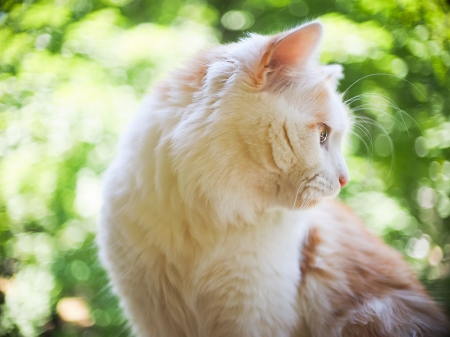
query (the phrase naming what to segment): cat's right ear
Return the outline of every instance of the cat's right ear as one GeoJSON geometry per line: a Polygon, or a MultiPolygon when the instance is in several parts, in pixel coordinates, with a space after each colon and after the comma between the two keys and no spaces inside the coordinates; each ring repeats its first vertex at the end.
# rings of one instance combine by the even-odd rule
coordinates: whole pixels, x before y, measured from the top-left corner
{"type": "Polygon", "coordinates": [[[266,78],[267,74],[281,68],[298,68],[307,64],[313,57],[322,38],[323,32],[322,23],[315,21],[293,29],[273,38],[268,45],[259,63],[256,76],[257,84],[259,85],[263,84],[266,78]]]}

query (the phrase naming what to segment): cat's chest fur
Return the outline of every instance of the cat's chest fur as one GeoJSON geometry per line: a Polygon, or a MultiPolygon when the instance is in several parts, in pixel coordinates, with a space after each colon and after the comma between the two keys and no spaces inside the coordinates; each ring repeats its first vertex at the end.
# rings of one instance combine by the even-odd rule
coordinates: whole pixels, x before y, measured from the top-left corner
{"type": "MultiPolygon", "coordinates": [[[[111,250],[110,254],[117,255],[117,260],[126,261],[133,264],[129,274],[123,272],[124,266],[118,268],[122,270],[121,282],[134,285],[126,291],[148,303],[144,306],[133,309],[134,303],[124,303],[128,312],[148,310],[147,317],[152,317],[155,333],[160,336],[291,336],[299,326],[298,290],[300,279],[300,257],[302,243],[308,232],[308,224],[295,212],[275,211],[261,218],[259,225],[243,225],[206,233],[192,232],[185,228],[169,239],[179,243],[168,251],[162,245],[162,240],[168,240],[154,223],[155,230],[143,230],[138,227],[110,232],[109,239],[113,242],[121,242],[122,249],[111,250]]],[[[185,221],[182,226],[189,225],[185,221]]]]}
{"type": "Polygon", "coordinates": [[[291,214],[279,214],[262,220],[263,224],[259,226],[250,225],[246,228],[229,229],[227,234],[210,252],[206,252],[194,274],[194,291],[197,295],[196,304],[196,312],[200,314],[200,324],[209,330],[204,336],[222,335],[233,336],[290,336],[298,321],[297,295],[300,278],[300,270],[299,265],[302,240],[307,233],[307,227],[291,214]]]}

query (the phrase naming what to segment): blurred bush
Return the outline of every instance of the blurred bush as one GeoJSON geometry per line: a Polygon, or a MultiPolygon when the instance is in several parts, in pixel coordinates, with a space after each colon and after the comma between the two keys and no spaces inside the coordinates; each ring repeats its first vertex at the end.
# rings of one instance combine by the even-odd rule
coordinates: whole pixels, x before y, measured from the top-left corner
{"type": "Polygon", "coordinates": [[[345,146],[352,180],[340,196],[366,220],[370,229],[403,253],[434,297],[450,311],[450,120],[450,48],[449,5],[439,0],[307,0],[251,0],[241,1],[209,0],[57,0],[25,1],[3,0],[0,18],[0,336],[126,336],[130,334],[115,299],[108,290],[106,277],[97,260],[94,240],[99,203],[99,183],[101,175],[113,156],[118,135],[133,114],[147,90],[170,69],[200,49],[216,43],[234,41],[249,31],[271,34],[318,16],[326,26],[322,60],[344,64],[346,76],[340,88],[354,113],[354,129],[345,146]]]}

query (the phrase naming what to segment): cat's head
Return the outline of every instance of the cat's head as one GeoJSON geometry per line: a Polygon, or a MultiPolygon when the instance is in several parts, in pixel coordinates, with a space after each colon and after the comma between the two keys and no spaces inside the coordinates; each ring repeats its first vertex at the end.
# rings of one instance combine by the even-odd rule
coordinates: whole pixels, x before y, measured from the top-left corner
{"type": "Polygon", "coordinates": [[[272,37],[253,35],[234,44],[223,46],[200,55],[187,71],[189,75],[185,77],[192,92],[192,99],[178,127],[172,145],[175,166],[178,172],[180,189],[187,202],[197,202],[199,196],[225,219],[230,216],[249,217],[256,212],[274,207],[297,208],[306,208],[326,197],[335,196],[348,180],[348,172],[341,151],[341,144],[349,123],[346,107],[336,90],[337,82],[342,76],[342,69],[339,65],[325,66],[317,64],[316,52],[322,37],[322,25],[316,21],[272,37]]]}

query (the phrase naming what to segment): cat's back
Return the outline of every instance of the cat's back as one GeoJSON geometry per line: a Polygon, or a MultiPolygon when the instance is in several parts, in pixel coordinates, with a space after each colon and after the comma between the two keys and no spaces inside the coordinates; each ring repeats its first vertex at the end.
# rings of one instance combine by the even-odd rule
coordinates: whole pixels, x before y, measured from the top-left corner
{"type": "Polygon", "coordinates": [[[302,277],[299,287],[300,304],[314,334],[321,336],[335,336],[339,330],[345,336],[353,337],[370,336],[414,336],[449,336],[444,328],[446,319],[441,310],[427,295],[422,285],[418,282],[414,273],[403,259],[400,253],[385,244],[367,229],[359,217],[347,206],[336,200],[328,199],[311,209],[309,234],[302,247],[302,259],[300,265],[302,277]],[[322,315],[313,315],[319,311],[322,315]]]}
{"type": "MultiPolygon", "coordinates": [[[[302,248],[307,257],[302,264],[303,278],[312,277],[321,270],[329,270],[327,275],[330,279],[339,278],[339,273],[346,274],[346,278],[357,286],[356,278],[361,281],[366,280],[365,285],[359,284],[365,289],[360,292],[372,291],[374,295],[378,292],[383,292],[382,285],[389,285],[396,288],[403,289],[417,285],[413,273],[402,258],[400,253],[383,243],[381,239],[370,232],[360,218],[346,205],[335,199],[327,199],[311,210],[310,223],[311,229],[308,238],[302,248]],[[367,289],[368,280],[378,283],[378,289],[367,289]]],[[[326,272],[322,272],[323,277],[326,272]]]]}

